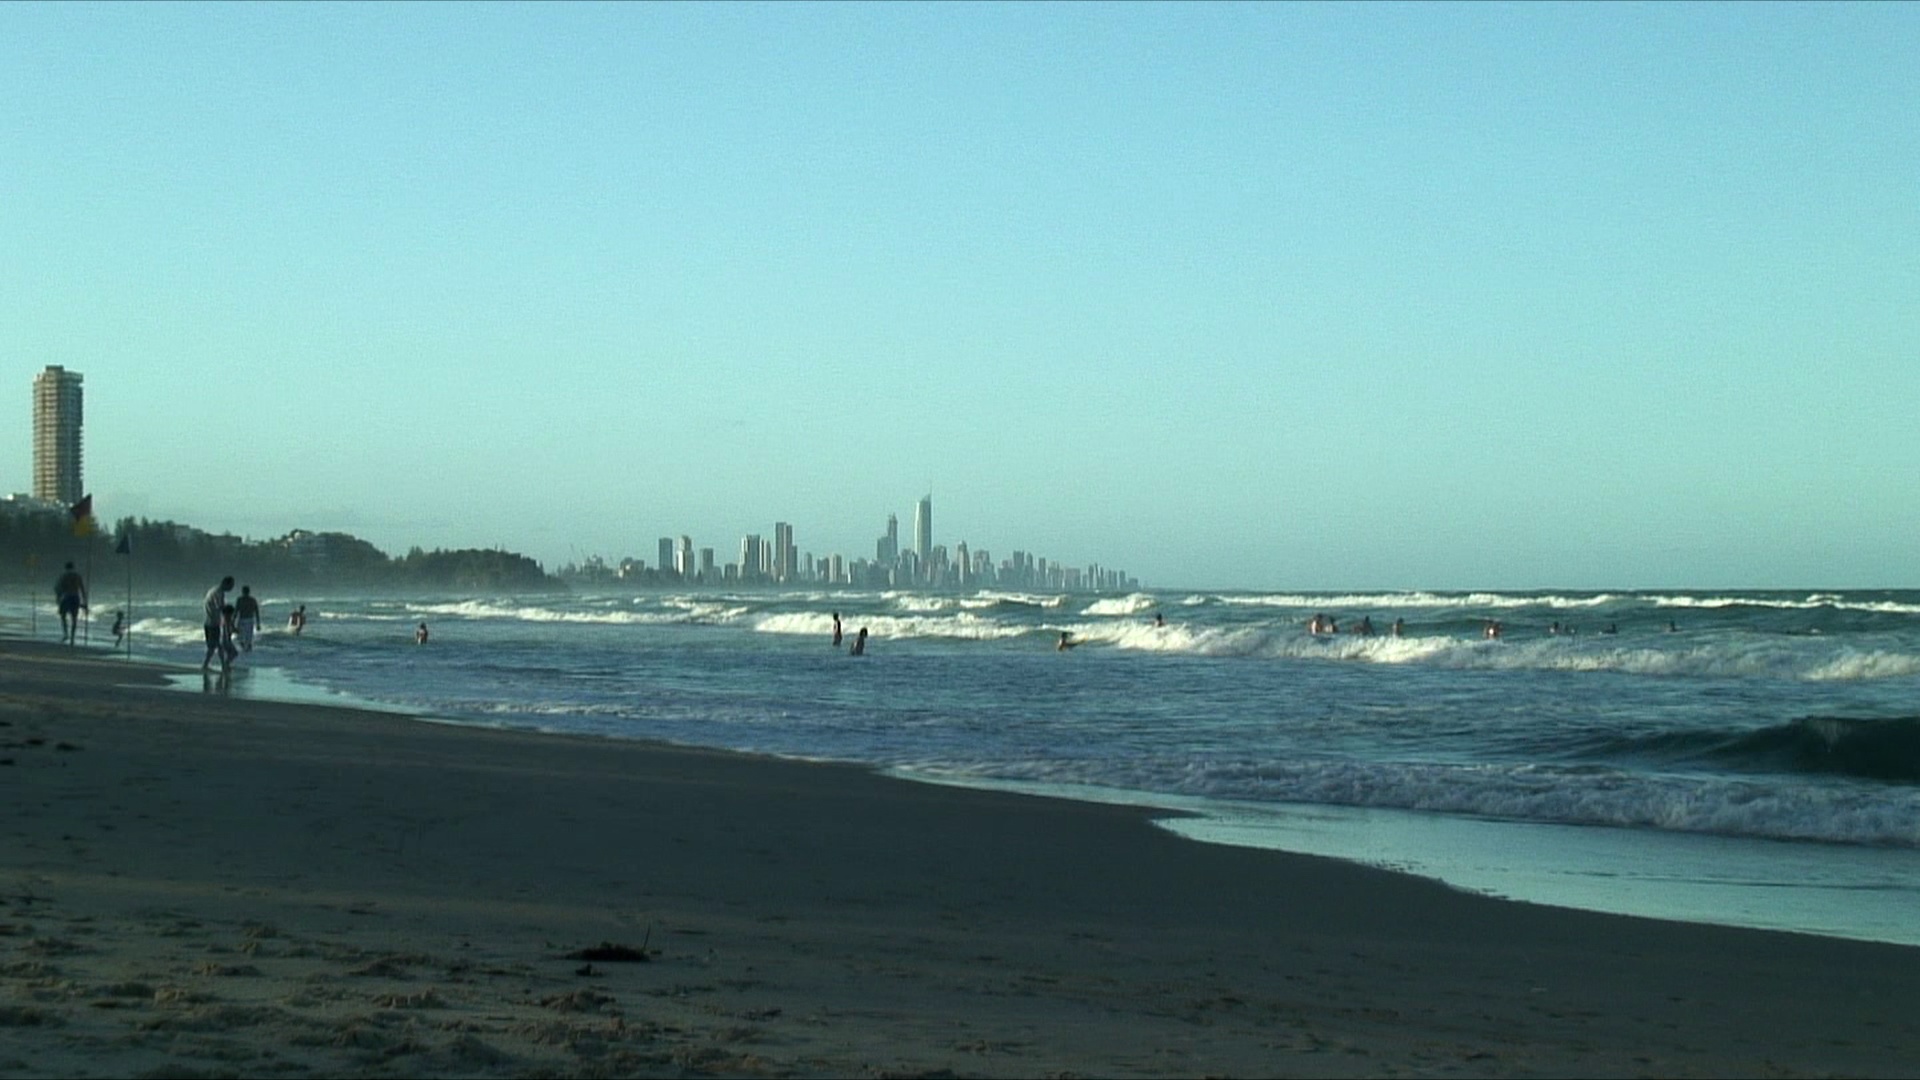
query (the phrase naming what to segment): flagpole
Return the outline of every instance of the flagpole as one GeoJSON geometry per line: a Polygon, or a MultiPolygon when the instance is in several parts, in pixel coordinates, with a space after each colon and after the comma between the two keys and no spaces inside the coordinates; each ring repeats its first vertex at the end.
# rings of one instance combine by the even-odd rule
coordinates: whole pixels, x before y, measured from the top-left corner
{"type": "Polygon", "coordinates": [[[127,562],[126,576],[127,588],[127,598],[123,619],[123,636],[126,658],[131,661],[133,614],[133,584],[130,533],[122,536],[116,550],[126,556],[127,562]]]}
{"type": "MultiPolygon", "coordinates": [[[[92,566],[94,523],[92,513],[92,502],[90,494],[83,494],[79,501],[69,508],[74,536],[87,540],[86,571],[82,586],[82,610],[86,611],[85,631],[81,633],[80,612],[74,612],[76,636],[90,645],[90,596],[84,583],[93,580],[92,566]]],[[[65,612],[62,616],[63,637],[65,629],[65,612]]]]}
{"type": "MultiPolygon", "coordinates": [[[[89,590],[83,594],[81,639],[82,643],[90,645],[91,607],[90,603],[91,595],[89,590]]],[[[87,547],[86,563],[87,567],[85,580],[90,583],[95,581],[92,568],[94,548],[93,532],[90,528],[86,535],[87,547]]]]}

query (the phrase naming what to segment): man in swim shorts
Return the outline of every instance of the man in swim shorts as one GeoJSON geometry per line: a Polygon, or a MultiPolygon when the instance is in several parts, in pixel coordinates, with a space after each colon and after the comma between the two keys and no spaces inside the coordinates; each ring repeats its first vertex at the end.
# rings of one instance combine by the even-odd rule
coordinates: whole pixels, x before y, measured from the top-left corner
{"type": "Polygon", "coordinates": [[[79,612],[88,606],[84,581],[72,562],[67,562],[54,587],[61,622],[63,643],[74,645],[78,623],[79,612]]]}
{"type": "Polygon", "coordinates": [[[235,601],[236,617],[236,641],[241,650],[250,652],[253,647],[255,632],[260,623],[260,606],[256,598],[251,595],[249,586],[242,585],[240,597],[235,601]]]}

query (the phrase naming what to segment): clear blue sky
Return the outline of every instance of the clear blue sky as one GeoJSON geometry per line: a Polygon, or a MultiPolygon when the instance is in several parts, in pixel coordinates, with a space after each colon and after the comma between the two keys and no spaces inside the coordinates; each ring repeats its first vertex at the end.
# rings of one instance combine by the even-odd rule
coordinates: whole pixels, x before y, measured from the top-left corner
{"type": "Polygon", "coordinates": [[[554,565],[590,554],[653,558],[656,537],[683,534],[736,559],[740,535],[792,521],[802,550],[869,556],[886,519],[932,488],[938,541],[1123,567],[1162,587],[1920,586],[1920,4],[1292,5],[7,4],[0,11],[0,381],[16,399],[14,452],[0,455],[0,489],[30,488],[30,380],[47,363],[85,373],[87,481],[102,516],[170,518],[260,539],[298,528],[351,531],[385,548],[505,546],[554,565]]]}

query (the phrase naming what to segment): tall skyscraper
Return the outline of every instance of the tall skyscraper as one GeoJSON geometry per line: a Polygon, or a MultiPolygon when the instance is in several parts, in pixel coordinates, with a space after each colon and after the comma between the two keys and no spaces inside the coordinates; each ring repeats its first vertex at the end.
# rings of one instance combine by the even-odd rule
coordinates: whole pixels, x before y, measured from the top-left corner
{"type": "Polygon", "coordinates": [[[932,506],[930,492],[916,504],[914,522],[914,551],[924,567],[931,561],[933,547],[932,534],[932,506]]]}
{"type": "Polygon", "coordinates": [[[36,498],[72,505],[80,500],[84,493],[82,474],[82,375],[53,364],[34,379],[33,436],[34,440],[33,493],[36,498]]]}
{"type": "Polygon", "coordinates": [[[797,553],[793,538],[793,529],[790,523],[776,522],[775,526],[773,558],[773,577],[777,582],[788,583],[794,580],[797,575],[796,557],[797,553]]]}
{"type": "Polygon", "coordinates": [[[883,568],[891,568],[897,560],[899,553],[897,515],[888,514],[886,533],[876,542],[876,563],[883,568]]]}
{"type": "Polygon", "coordinates": [[[675,545],[672,537],[661,537],[658,541],[658,551],[657,570],[663,575],[673,572],[676,564],[675,555],[675,545]]]}
{"type": "Polygon", "coordinates": [[[750,534],[743,537],[739,565],[739,573],[742,581],[759,580],[762,561],[762,538],[757,534],[750,534]]]}

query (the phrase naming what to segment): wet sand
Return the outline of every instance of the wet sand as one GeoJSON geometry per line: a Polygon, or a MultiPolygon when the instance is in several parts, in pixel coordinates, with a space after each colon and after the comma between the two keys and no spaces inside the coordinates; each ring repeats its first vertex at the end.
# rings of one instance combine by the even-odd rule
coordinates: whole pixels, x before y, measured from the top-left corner
{"type": "Polygon", "coordinates": [[[153,670],[84,650],[0,640],[0,1076],[1904,1076],[1920,1061],[1920,949],[1569,911],[1465,895],[1427,881],[1329,860],[1195,843],[1153,827],[1142,810],[909,783],[853,769],[635,743],[457,727],[384,714],[169,691],[153,670]]]}

